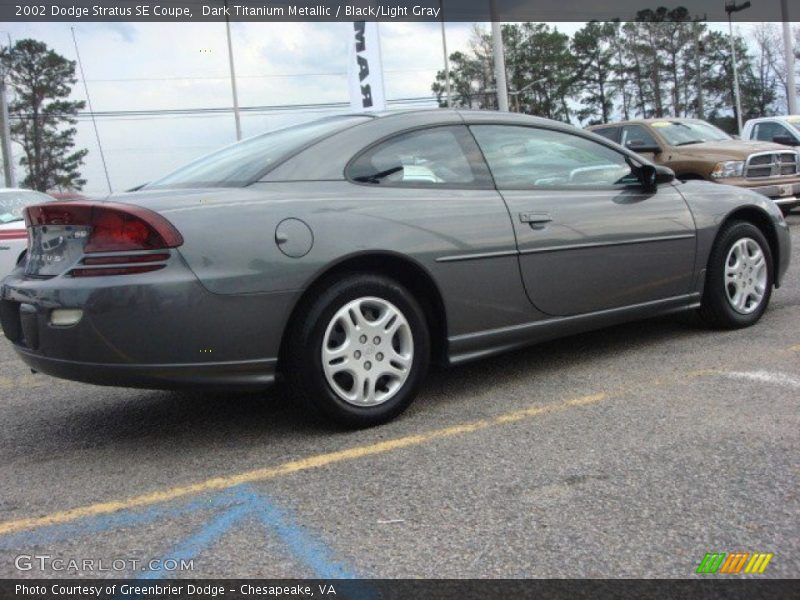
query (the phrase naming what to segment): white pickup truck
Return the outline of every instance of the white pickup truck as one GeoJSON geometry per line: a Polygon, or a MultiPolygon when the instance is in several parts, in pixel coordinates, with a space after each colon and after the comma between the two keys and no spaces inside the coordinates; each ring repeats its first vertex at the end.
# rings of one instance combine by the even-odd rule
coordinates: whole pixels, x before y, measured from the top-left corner
{"type": "Polygon", "coordinates": [[[23,209],[27,206],[44,202],[49,202],[54,200],[51,196],[31,190],[8,188],[0,188],[0,280],[10,273],[27,247],[28,234],[23,216],[23,209]]]}
{"type": "Polygon", "coordinates": [[[755,140],[772,142],[794,147],[800,146],[800,115],[766,117],[748,120],[743,127],[741,138],[744,140],[755,140]]]}

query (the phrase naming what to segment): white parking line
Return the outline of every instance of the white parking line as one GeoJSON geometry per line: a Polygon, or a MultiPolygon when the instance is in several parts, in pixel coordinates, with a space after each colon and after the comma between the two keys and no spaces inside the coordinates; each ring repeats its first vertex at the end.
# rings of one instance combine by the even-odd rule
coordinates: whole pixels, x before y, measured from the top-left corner
{"type": "Polygon", "coordinates": [[[719,373],[729,378],[742,379],[778,385],[795,389],[800,389],[800,378],[784,374],[760,370],[758,371],[736,372],[737,371],[723,372],[719,373]]]}

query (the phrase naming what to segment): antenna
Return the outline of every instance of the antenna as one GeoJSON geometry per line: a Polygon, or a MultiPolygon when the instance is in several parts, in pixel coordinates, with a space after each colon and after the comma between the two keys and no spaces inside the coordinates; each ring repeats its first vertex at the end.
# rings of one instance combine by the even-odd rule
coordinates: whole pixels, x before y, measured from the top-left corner
{"type": "Polygon", "coordinates": [[[98,129],[86,80],[79,51],[74,27],[71,27],[72,35],[78,63],[89,109],[91,113],[91,117],[101,159],[109,192],[109,194],[113,193],[105,158],[101,143],[98,129]]]}

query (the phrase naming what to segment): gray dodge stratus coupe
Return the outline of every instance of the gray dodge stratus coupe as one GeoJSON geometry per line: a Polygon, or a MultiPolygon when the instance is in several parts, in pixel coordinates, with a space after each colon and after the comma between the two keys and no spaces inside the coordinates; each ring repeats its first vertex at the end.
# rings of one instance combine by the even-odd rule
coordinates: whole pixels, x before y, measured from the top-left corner
{"type": "Polygon", "coordinates": [[[106,201],[48,203],[26,209],[29,250],[2,286],[2,327],[18,354],[32,369],[58,377],[98,384],[137,387],[262,388],[281,378],[295,397],[328,418],[352,426],[371,426],[394,418],[413,401],[430,363],[456,364],[547,339],[665,313],[696,310],[711,327],[746,328],[759,320],[790,262],[790,233],[778,207],[764,196],[738,188],[697,181],[676,182],[672,173],[597,135],[548,120],[495,112],[431,110],[388,114],[331,117],[261,135],[220,150],[134,192],[115,195],[106,201]]]}

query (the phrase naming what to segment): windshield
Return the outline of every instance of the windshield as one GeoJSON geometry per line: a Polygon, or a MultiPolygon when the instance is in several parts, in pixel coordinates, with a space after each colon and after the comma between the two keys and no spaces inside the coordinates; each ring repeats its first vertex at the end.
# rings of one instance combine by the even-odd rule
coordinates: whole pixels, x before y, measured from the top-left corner
{"type": "Polygon", "coordinates": [[[713,141],[731,140],[732,138],[727,134],[713,125],[704,122],[696,121],[656,121],[651,124],[666,140],[671,146],[678,146],[713,141]]]}
{"type": "Polygon", "coordinates": [[[278,163],[306,145],[352,125],[368,120],[366,116],[340,116],[327,118],[266,133],[229,146],[197,160],[152,183],[148,184],[140,189],[222,187],[239,187],[247,185],[255,181],[272,166],[278,163]]]}
{"type": "Polygon", "coordinates": [[[0,191],[0,224],[5,224],[24,220],[23,211],[25,207],[43,202],[54,201],[51,197],[41,193],[33,191],[0,191]]]}

